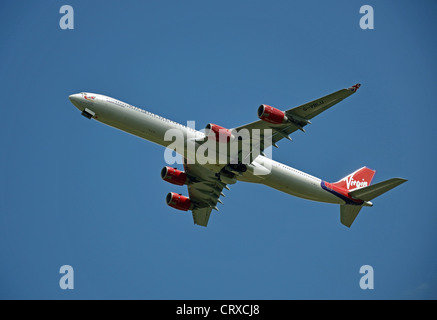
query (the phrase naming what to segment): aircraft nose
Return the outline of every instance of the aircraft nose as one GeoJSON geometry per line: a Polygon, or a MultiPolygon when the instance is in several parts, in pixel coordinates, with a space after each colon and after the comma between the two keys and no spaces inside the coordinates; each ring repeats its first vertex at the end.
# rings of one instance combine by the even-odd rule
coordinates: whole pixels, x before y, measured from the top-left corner
{"type": "Polygon", "coordinates": [[[79,94],[73,94],[69,96],[69,99],[74,106],[78,108],[80,107],[80,103],[81,95],[79,94]]]}
{"type": "Polygon", "coordinates": [[[77,102],[79,99],[81,95],[79,94],[73,94],[69,96],[69,100],[72,102],[77,102]]]}

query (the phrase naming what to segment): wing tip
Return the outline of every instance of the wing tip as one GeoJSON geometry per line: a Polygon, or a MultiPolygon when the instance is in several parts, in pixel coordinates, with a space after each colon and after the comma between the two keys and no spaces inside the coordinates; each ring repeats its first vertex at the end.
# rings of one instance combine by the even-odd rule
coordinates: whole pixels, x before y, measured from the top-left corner
{"type": "Polygon", "coordinates": [[[353,85],[347,89],[353,92],[356,92],[361,86],[361,84],[359,83],[355,83],[357,84],[353,85]]]}

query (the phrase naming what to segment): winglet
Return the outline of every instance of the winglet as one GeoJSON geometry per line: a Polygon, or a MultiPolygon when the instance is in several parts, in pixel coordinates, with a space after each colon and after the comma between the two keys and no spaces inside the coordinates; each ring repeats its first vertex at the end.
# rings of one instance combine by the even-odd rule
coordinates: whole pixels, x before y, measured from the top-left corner
{"type": "Polygon", "coordinates": [[[348,88],[348,90],[353,91],[351,92],[356,92],[360,87],[362,85],[358,83],[348,88]]]}

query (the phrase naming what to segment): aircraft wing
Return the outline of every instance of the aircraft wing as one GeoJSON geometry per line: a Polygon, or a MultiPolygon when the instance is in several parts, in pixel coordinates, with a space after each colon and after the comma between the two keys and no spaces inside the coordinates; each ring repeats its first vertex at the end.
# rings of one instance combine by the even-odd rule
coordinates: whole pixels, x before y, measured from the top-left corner
{"type": "MultiPolygon", "coordinates": [[[[269,133],[264,129],[271,129],[271,140],[273,147],[279,141],[284,138],[291,140],[289,135],[297,130],[305,132],[304,127],[309,124],[311,124],[310,120],[319,114],[356,92],[360,86],[360,84],[356,84],[348,88],[340,90],[315,100],[285,111],[286,116],[292,121],[282,124],[274,124],[261,120],[256,121],[233,129],[238,132],[242,129],[248,129],[251,134],[253,129],[260,129],[260,138],[258,142],[260,146],[259,150],[263,151],[271,145],[265,145],[264,140],[268,141],[270,139],[264,139],[264,132],[269,133]]],[[[254,159],[258,155],[252,155],[254,159]]]]}
{"type": "Polygon", "coordinates": [[[229,188],[222,182],[221,182],[214,172],[206,167],[198,164],[188,164],[184,158],[184,165],[185,173],[189,176],[191,181],[188,185],[188,190],[190,201],[196,205],[192,211],[194,224],[207,227],[210,215],[213,209],[218,211],[217,204],[218,202],[222,203],[220,199],[221,194],[224,196],[222,192],[223,188],[229,188]]]}

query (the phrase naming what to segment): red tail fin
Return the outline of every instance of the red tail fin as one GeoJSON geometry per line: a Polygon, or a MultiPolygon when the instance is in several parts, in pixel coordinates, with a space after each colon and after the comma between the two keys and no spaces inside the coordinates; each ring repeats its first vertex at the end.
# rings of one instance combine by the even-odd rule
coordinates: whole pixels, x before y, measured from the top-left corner
{"type": "Polygon", "coordinates": [[[335,183],[332,183],[333,186],[350,191],[352,190],[370,185],[376,171],[371,169],[364,167],[347,176],[335,183]]]}

